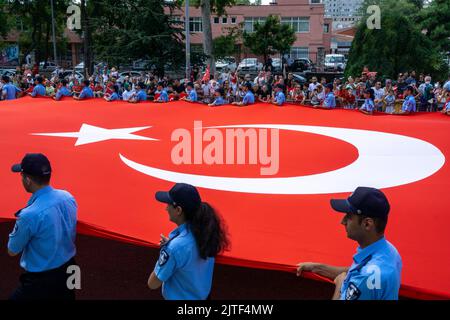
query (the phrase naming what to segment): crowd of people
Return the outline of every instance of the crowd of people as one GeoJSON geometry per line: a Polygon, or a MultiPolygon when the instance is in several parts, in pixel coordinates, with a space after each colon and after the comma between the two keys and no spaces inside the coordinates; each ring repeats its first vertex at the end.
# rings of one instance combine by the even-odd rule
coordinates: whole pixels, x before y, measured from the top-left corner
{"type": "Polygon", "coordinates": [[[243,75],[225,70],[212,76],[198,74],[197,78],[185,79],[172,79],[168,77],[158,77],[151,73],[141,72],[140,76],[125,75],[120,77],[117,68],[98,70],[96,74],[80,82],[74,74],[65,77],[57,70],[48,78],[32,72],[25,67],[13,77],[3,76],[0,86],[2,100],[9,100],[28,95],[33,97],[44,96],[59,100],[65,97],[72,97],[77,100],[93,98],[102,98],[108,101],[126,101],[132,103],[148,101],[162,103],[178,100],[201,103],[214,107],[226,104],[244,106],[259,102],[270,103],[279,106],[289,103],[328,109],[339,108],[359,110],[364,113],[382,112],[390,114],[406,114],[418,111],[441,112],[450,116],[450,78],[442,84],[433,82],[430,76],[421,74],[417,77],[415,71],[400,73],[396,80],[388,79],[380,80],[375,72],[369,72],[366,68],[359,77],[337,78],[330,82],[323,76],[320,80],[314,76],[305,83],[291,72],[284,76],[274,74],[270,71],[260,71],[255,78],[249,74],[243,75]]]}

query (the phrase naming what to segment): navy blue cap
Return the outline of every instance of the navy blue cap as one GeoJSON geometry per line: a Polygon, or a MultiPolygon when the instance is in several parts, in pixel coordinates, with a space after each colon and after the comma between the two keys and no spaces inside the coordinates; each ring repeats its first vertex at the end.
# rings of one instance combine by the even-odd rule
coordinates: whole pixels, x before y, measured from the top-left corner
{"type": "Polygon", "coordinates": [[[339,212],[356,214],[374,218],[385,218],[388,216],[390,209],[389,203],[385,195],[379,190],[375,188],[365,187],[359,187],[346,199],[332,199],[330,202],[333,209],[339,212]]]}
{"type": "Polygon", "coordinates": [[[198,191],[194,186],[184,183],[177,183],[167,192],[163,191],[159,191],[155,193],[156,200],[165,203],[170,204],[174,206],[179,206],[185,211],[190,212],[194,212],[199,209],[202,201],[198,191]]]}
{"type": "Polygon", "coordinates": [[[14,172],[22,172],[29,175],[34,176],[43,176],[51,174],[52,169],[49,161],[47,157],[41,153],[29,153],[25,155],[20,164],[16,164],[12,166],[11,170],[14,172]]]}

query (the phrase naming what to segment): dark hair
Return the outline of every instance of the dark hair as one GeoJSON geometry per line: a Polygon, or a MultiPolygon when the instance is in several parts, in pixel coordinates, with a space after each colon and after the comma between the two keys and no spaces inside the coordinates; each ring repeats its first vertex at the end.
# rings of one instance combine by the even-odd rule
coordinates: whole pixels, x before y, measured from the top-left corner
{"type": "Polygon", "coordinates": [[[111,87],[115,90],[113,91],[117,93],[119,90],[119,89],[118,85],[114,85],[111,87]]]}
{"type": "Polygon", "coordinates": [[[65,86],[66,86],[68,82],[67,81],[66,79],[62,79],[61,82],[62,85],[65,86]]]}
{"type": "Polygon", "coordinates": [[[11,82],[10,81],[10,80],[9,76],[3,75],[2,78],[3,81],[7,83],[11,82]]]}
{"type": "Polygon", "coordinates": [[[84,80],[83,82],[86,87],[88,87],[90,85],[90,81],[88,80],[84,80]]]}
{"type": "Polygon", "coordinates": [[[138,82],[138,86],[142,89],[146,89],[145,83],[141,81],[142,82],[138,82]]]}
{"type": "Polygon", "coordinates": [[[185,216],[187,221],[196,241],[199,251],[200,257],[204,259],[217,256],[221,252],[228,249],[230,244],[227,233],[226,227],[223,222],[221,217],[216,212],[208,203],[202,202],[199,209],[194,212],[185,211],[185,216]]]}
{"type": "Polygon", "coordinates": [[[38,176],[29,175],[24,173],[24,175],[25,175],[30,178],[33,182],[39,185],[48,185],[50,181],[51,178],[51,174],[46,175],[38,176]]]}
{"type": "Polygon", "coordinates": [[[359,223],[360,225],[365,218],[369,218],[373,220],[374,221],[375,229],[378,234],[384,234],[387,225],[388,219],[387,215],[385,218],[375,217],[369,217],[362,215],[357,215],[359,220],[359,223]]]}
{"type": "Polygon", "coordinates": [[[37,78],[36,76],[36,81],[40,84],[44,83],[43,82],[43,77],[39,76],[37,78]]]}

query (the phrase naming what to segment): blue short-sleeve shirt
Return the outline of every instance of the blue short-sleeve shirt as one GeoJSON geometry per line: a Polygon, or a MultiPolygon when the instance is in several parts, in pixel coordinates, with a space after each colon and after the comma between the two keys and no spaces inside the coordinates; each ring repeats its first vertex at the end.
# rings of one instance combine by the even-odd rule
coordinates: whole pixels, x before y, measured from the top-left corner
{"type": "Polygon", "coordinates": [[[416,102],[413,96],[411,95],[409,95],[405,100],[403,103],[402,107],[402,111],[407,112],[415,112],[416,110],[416,102]]]}
{"type": "Polygon", "coordinates": [[[331,108],[335,108],[336,106],[335,96],[334,96],[333,92],[329,92],[325,98],[323,105],[324,107],[331,108]]]}
{"type": "Polygon", "coordinates": [[[84,87],[81,92],[79,96],[80,99],[93,98],[94,96],[92,89],[89,87],[84,87]]]}
{"type": "Polygon", "coordinates": [[[17,220],[13,232],[9,235],[8,250],[16,254],[22,252],[20,263],[22,268],[29,272],[41,272],[59,267],[75,256],[76,250],[75,246],[77,211],[77,203],[71,194],[63,190],[58,190],[51,187],[47,186],[34,193],[28,202],[28,206],[20,211],[17,215],[17,220]]]}
{"type": "Polygon", "coordinates": [[[33,89],[31,96],[33,97],[40,96],[44,96],[46,95],[46,91],[45,87],[41,84],[37,84],[33,89]]]}
{"type": "Polygon", "coordinates": [[[245,95],[243,99],[243,103],[244,105],[253,104],[255,103],[255,99],[254,95],[251,91],[247,91],[247,93],[245,95]]]}
{"type": "Polygon", "coordinates": [[[119,94],[118,96],[117,92],[113,92],[110,97],[109,99],[110,101],[114,101],[119,100],[119,94]]]}
{"type": "Polygon", "coordinates": [[[16,99],[16,94],[22,91],[21,89],[10,83],[8,83],[3,86],[2,91],[6,93],[6,100],[12,100],[16,99]]]}
{"type": "Polygon", "coordinates": [[[170,101],[169,100],[168,94],[166,90],[162,90],[158,99],[158,101],[166,102],[170,101]]]}
{"type": "Polygon", "coordinates": [[[64,96],[71,96],[72,94],[69,89],[65,86],[62,86],[57,92],[55,98],[57,99],[55,100],[59,100],[64,96]]]}
{"type": "Polygon", "coordinates": [[[286,100],[286,98],[283,92],[282,91],[278,91],[280,92],[276,93],[275,98],[275,102],[278,106],[282,106],[286,100]]]}
{"type": "Polygon", "coordinates": [[[226,104],[225,103],[225,99],[224,101],[223,97],[220,96],[216,98],[213,103],[214,106],[218,106],[226,104]]]}
{"type": "Polygon", "coordinates": [[[370,98],[366,98],[364,103],[361,108],[363,110],[367,110],[365,111],[372,112],[374,109],[374,103],[372,99],[370,98]]]}
{"type": "Polygon", "coordinates": [[[160,255],[154,271],[158,279],[163,282],[162,293],[165,299],[170,300],[205,300],[210,293],[215,259],[211,258],[204,259],[200,257],[196,241],[186,222],[170,233],[169,238],[169,242],[161,248],[160,255]]]}
{"type": "Polygon", "coordinates": [[[197,102],[198,98],[197,93],[195,90],[190,90],[188,98],[191,102],[197,102]]]}
{"type": "Polygon", "coordinates": [[[348,272],[340,291],[341,295],[340,300],[398,300],[399,289],[401,280],[402,262],[401,258],[396,248],[383,237],[383,238],[363,249],[359,248],[353,258],[353,263],[348,272]]]}
{"type": "Polygon", "coordinates": [[[139,101],[146,101],[147,99],[147,95],[144,89],[140,89],[142,90],[139,90],[136,96],[136,100],[139,101]]]}

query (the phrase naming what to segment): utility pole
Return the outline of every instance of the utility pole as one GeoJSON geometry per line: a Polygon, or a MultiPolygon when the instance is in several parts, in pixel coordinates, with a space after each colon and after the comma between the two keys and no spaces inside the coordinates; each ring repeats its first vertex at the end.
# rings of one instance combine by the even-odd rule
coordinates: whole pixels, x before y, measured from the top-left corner
{"type": "Polygon", "coordinates": [[[185,0],[185,41],[186,61],[186,67],[185,74],[186,72],[186,77],[190,82],[190,17],[189,4],[189,0],[185,0]]]}
{"type": "Polygon", "coordinates": [[[54,9],[54,7],[53,0],[50,0],[51,6],[52,25],[52,33],[53,49],[54,59],[54,63],[58,65],[57,58],[56,42],[55,27],[54,9]]]}

